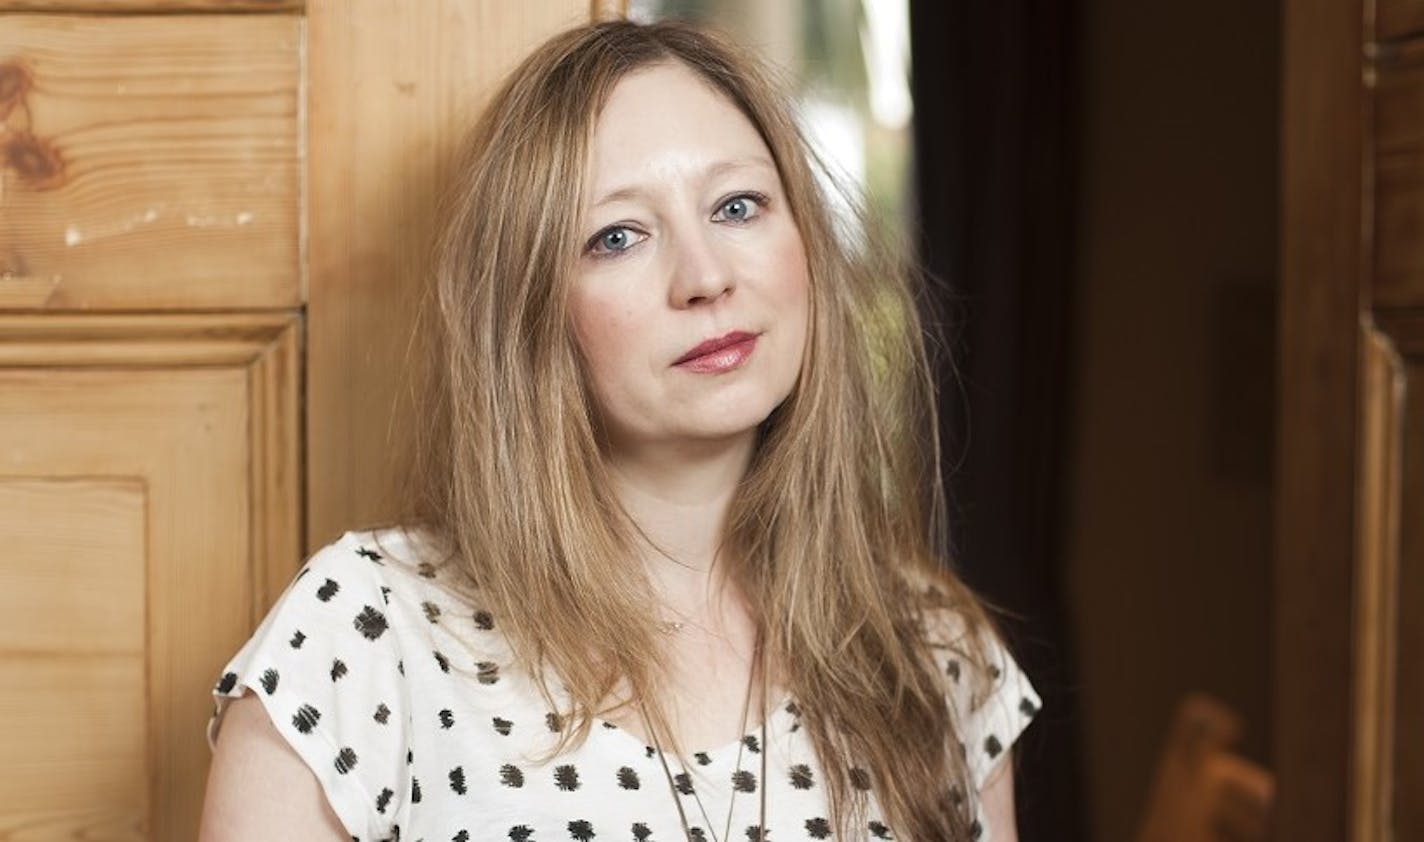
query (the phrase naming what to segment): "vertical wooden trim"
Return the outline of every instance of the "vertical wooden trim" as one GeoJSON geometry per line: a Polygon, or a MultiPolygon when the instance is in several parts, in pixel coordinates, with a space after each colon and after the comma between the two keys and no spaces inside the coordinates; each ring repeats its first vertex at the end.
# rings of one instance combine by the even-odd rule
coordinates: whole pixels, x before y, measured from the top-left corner
{"type": "Polygon", "coordinates": [[[290,581],[304,557],[300,500],[302,491],[299,400],[300,358],[299,322],[295,319],[249,367],[249,433],[252,477],[251,534],[253,577],[252,625],[258,625],[290,581]]]}
{"type": "Polygon", "coordinates": [[[1350,824],[1352,842],[1376,842],[1390,838],[1393,784],[1394,707],[1399,556],[1400,475],[1405,387],[1403,364],[1386,337],[1367,323],[1361,329],[1362,388],[1361,402],[1358,564],[1355,579],[1354,680],[1352,691],[1355,724],[1351,769],[1350,824]]]}
{"type": "Polygon", "coordinates": [[[1357,474],[1358,329],[1368,234],[1364,215],[1366,107],[1363,85],[1363,11],[1359,0],[1287,0],[1283,8],[1282,219],[1275,571],[1273,766],[1278,776],[1275,840],[1334,842],[1347,837],[1352,731],[1352,632],[1357,474]]]}
{"type": "Polygon", "coordinates": [[[628,13],[628,0],[590,0],[590,16],[595,21],[600,21],[627,18],[628,13]]]}

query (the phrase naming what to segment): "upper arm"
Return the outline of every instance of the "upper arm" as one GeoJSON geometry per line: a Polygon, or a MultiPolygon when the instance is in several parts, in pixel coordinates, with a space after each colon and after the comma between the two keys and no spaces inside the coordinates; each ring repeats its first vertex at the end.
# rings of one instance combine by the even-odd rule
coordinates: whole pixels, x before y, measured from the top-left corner
{"type": "Polygon", "coordinates": [[[243,842],[254,839],[275,840],[310,840],[314,842],[347,842],[350,838],[329,805],[314,774],[277,731],[259,700],[250,692],[227,706],[210,769],[199,838],[200,842],[243,842]]]}
{"type": "Polygon", "coordinates": [[[990,838],[995,842],[1017,842],[1017,836],[1014,801],[1012,752],[1006,752],[988,776],[980,792],[980,801],[983,823],[990,829],[990,838]]]}

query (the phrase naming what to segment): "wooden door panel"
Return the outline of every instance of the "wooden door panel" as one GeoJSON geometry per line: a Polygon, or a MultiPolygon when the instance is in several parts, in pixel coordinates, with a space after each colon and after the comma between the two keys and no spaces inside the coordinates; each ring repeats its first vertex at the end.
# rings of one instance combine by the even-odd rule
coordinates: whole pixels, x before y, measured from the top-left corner
{"type": "Polygon", "coordinates": [[[296,306],[301,300],[299,250],[299,115],[301,19],[292,15],[94,16],[14,14],[0,19],[0,188],[0,309],[145,309],[296,306]]]}
{"type": "Polygon", "coordinates": [[[115,838],[191,840],[196,832],[209,757],[204,735],[213,676],[274,598],[273,583],[288,578],[301,559],[295,518],[296,324],[292,316],[247,317],[247,329],[193,316],[184,342],[170,320],[152,316],[153,336],[128,316],[84,357],[85,337],[105,334],[103,317],[60,319],[40,338],[36,316],[28,319],[27,353],[0,344],[0,529],[19,537],[0,563],[0,701],[14,716],[0,717],[0,744],[18,748],[0,769],[0,789],[17,796],[0,805],[0,838],[115,838]],[[106,348],[148,344],[146,365],[115,365],[106,348]]]}
{"type": "Polygon", "coordinates": [[[145,782],[149,780],[145,621],[146,487],[140,478],[35,480],[0,477],[0,529],[7,535],[6,563],[0,566],[0,642],[5,680],[0,685],[0,732],[13,778],[6,803],[18,806],[0,814],[0,838],[67,838],[142,839],[149,807],[145,782]]]}
{"type": "Polygon", "coordinates": [[[1375,15],[1374,37],[1380,40],[1396,39],[1424,31],[1424,0],[1376,0],[1374,7],[1375,15]]]}
{"type": "Polygon", "coordinates": [[[260,11],[301,10],[305,0],[0,0],[0,11],[54,11],[72,12],[79,11],[105,13],[128,12],[215,12],[249,10],[260,11]]]}

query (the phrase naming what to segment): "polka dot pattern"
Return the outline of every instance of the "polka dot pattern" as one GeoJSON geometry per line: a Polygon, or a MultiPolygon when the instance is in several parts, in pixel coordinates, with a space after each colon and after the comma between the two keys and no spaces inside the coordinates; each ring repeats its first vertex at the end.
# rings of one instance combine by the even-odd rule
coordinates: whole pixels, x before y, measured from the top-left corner
{"type": "MultiPolygon", "coordinates": [[[[333,810],[354,841],[427,840],[684,840],[677,802],[681,800],[693,840],[710,840],[709,821],[720,839],[729,801],[733,806],[731,839],[815,840],[836,838],[822,776],[796,701],[781,699],[769,711],[766,724],[725,745],[689,752],[685,763],[669,755],[666,771],[654,747],[606,721],[576,748],[543,761],[570,721],[565,710],[551,710],[527,676],[509,666],[514,662],[495,615],[482,606],[463,603],[442,586],[443,569],[421,559],[421,550],[398,531],[347,534],[310,558],[256,632],[218,676],[214,689],[218,709],[208,729],[213,741],[227,701],[251,691],[259,698],[280,733],[313,772],[333,810]],[[763,790],[768,804],[764,827],[757,812],[763,790]]],[[[1038,695],[1005,651],[992,650],[987,699],[973,699],[970,688],[983,683],[971,662],[946,648],[939,664],[961,725],[965,756],[976,791],[1042,706],[1038,695]]],[[[871,839],[895,838],[876,808],[872,774],[857,767],[848,783],[870,795],[871,811],[859,835],[871,839]]],[[[975,823],[978,840],[992,839],[992,827],[975,823]]]]}

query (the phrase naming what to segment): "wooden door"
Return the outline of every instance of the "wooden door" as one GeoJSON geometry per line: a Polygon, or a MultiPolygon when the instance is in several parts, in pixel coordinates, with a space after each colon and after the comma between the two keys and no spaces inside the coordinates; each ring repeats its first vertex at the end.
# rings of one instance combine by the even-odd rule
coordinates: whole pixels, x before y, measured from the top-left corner
{"type": "Polygon", "coordinates": [[[1286,4],[1283,142],[1283,267],[1281,309],[1281,390],[1278,463],[1275,755],[1279,784],[1277,840],[1424,840],[1424,721],[1416,714],[1424,687],[1424,3],[1417,0],[1292,0],[1286,4]]]}
{"type": "Polygon", "coordinates": [[[383,448],[411,300],[419,284],[437,194],[460,136],[499,76],[533,43],[590,15],[589,0],[420,0],[0,0],[0,533],[6,536],[0,570],[0,839],[190,840],[195,837],[209,757],[204,734],[212,682],[311,548],[379,511],[391,469],[383,448]]]}

